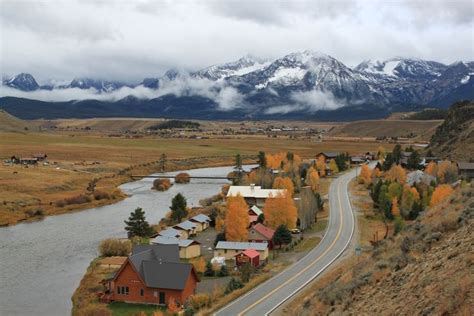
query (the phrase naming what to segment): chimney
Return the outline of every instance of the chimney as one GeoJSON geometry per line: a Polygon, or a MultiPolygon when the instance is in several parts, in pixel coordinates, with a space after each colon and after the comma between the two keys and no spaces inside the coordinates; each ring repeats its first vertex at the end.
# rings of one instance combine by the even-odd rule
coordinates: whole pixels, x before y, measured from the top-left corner
{"type": "Polygon", "coordinates": [[[250,185],[251,191],[253,192],[255,188],[255,184],[253,183],[251,184],[250,185]]]}

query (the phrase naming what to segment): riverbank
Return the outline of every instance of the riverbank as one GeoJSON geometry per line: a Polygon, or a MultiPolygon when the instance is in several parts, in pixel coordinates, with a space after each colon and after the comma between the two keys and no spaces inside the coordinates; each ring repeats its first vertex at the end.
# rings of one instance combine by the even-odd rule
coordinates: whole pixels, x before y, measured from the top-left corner
{"type": "Polygon", "coordinates": [[[121,200],[125,197],[116,186],[131,180],[127,175],[133,166],[133,172],[147,174],[160,171],[158,162],[162,154],[166,154],[168,164],[165,170],[170,171],[233,164],[233,158],[238,152],[243,156],[250,157],[260,150],[270,153],[285,151],[297,152],[304,158],[313,158],[318,151],[347,151],[355,153],[374,151],[380,144],[376,142],[324,141],[313,142],[307,139],[291,139],[287,137],[258,137],[249,135],[245,136],[223,137],[214,136],[208,139],[175,139],[165,138],[154,135],[136,137],[132,135],[117,136],[113,134],[70,130],[38,133],[0,133],[0,158],[6,162],[13,156],[26,158],[39,153],[47,154],[47,159],[34,166],[25,166],[6,163],[0,164],[0,226],[14,225],[16,223],[41,219],[45,216],[68,213],[89,208],[111,204],[121,200]],[[90,190],[94,185],[99,194],[95,197],[90,190]],[[208,156],[209,162],[201,161],[208,156]]]}
{"type": "MultiPolygon", "coordinates": [[[[92,181],[95,186],[94,192],[88,192],[85,182],[83,185],[86,189],[79,192],[76,190],[68,190],[68,192],[63,192],[53,200],[44,196],[55,190],[67,189],[68,185],[62,186],[61,184],[57,185],[53,188],[49,187],[43,192],[38,192],[38,198],[28,203],[10,203],[5,199],[2,207],[0,207],[0,226],[10,226],[22,222],[31,222],[43,219],[46,216],[58,215],[80,211],[87,209],[113,204],[127,197],[118,187],[123,184],[135,180],[130,175],[137,174],[151,174],[161,171],[161,160],[157,160],[129,166],[116,170],[113,174],[107,173],[103,174],[99,173],[87,183],[88,187],[92,181]],[[86,197],[81,199],[78,197],[86,197]]],[[[232,165],[234,161],[234,157],[230,156],[216,156],[212,157],[193,157],[181,159],[172,159],[166,160],[165,172],[232,165]]],[[[59,171],[45,166],[41,166],[33,168],[25,168],[21,166],[8,166],[10,172],[16,177],[19,172],[28,174],[28,176],[39,177],[44,179],[50,177],[49,173],[59,171]]],[[[253,162],[252,158],[248,156],[243,158],[244,163],[249,163],[253,162]]],[[[57,182],[66,181],[61,176],[55,178],[57,182]]],[[[4,165],[2,170],[0,166],[0,174],[6,173],[4,165]]],[[[8,181],[4,177],[2,181],[8,181]]]]}

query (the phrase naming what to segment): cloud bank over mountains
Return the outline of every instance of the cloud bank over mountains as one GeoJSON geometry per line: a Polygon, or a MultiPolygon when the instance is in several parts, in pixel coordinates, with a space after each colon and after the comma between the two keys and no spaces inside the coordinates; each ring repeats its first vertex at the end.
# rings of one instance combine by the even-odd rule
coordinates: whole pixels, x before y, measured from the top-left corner
{"type": "Polygon", "coordinates": [[[387,58],[402,56],[436,60],[449,64],[457,60],[469,60],[473,55],[474,2],[470,0],[407,0],[385,1],[346,0],[284,1],[166,1],[144,0],[131,1],[111,0],[94,1],[88,0],[0,0],[0,23],[2,39],[0,66],[2,75],[12,75],[22,72],[32,73],[41,83],[51,78],[70,79],[76,76],[103,79],[112,78],[129,83],[162,73],[173,66],[192,71],[211,64],[236,59],[248,53],[270,59],[304,49],[323,51],[352,66],[364,59],[387,58]]]}

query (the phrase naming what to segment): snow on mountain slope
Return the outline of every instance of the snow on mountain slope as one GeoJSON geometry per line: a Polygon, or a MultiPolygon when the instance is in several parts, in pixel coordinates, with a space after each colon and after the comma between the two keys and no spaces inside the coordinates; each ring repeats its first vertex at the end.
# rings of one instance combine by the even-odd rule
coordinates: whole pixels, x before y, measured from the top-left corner
{"type": "Polygon", "coordinates": [[[33,91],[39,89],[39,85],[38,84],[32,75],[27,73],[21,73],[17,75],[9,78],[3,81],[3,84],[12,88],[24,91],[33,91]]]}
{"type": "Polygon", "coordinates": [[[241,76],[268,66],[271,62],[259,60],[249,57],[243,57],[236,61],[222,64],[214,65],[193,73],[191,73],[191,77],[199,79],[206,79],[215,81],[222,80],[228,78],[232,76],[241,76]]]}

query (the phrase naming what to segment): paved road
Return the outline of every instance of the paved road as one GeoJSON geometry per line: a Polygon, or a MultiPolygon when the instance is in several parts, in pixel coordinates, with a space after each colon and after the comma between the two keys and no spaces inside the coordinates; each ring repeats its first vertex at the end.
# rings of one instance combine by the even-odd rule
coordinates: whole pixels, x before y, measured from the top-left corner
{"type": "Polygon", "coordinates": [[[355,169],[334,180],[331,184],[329,191],[330,217],[327,230],[320,244],[299,261],[289,267],[279,274],[263,283],[251,291],[221,309],[214,314],[215,316],[248,315],[253,315],[258,316],[267,315],[277,308],[320,274],[342,254],[347,249],[353,236],[355,227],[355,222],[350,203],[348,193],[348,184],[355,176],[355,169]]]}

